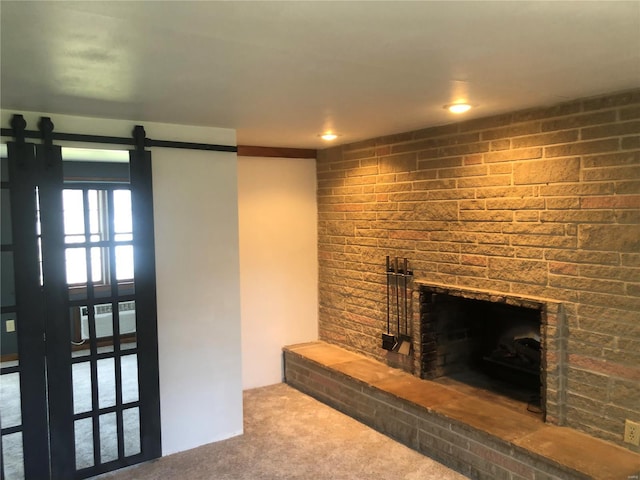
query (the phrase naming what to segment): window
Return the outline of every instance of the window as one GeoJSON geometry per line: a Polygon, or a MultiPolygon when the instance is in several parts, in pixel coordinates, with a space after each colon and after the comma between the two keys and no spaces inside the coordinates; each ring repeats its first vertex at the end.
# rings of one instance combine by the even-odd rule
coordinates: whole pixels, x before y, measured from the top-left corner
{"type": "Polygon", "coordinates": [[[92,283],[99,285],[108,284],[114,280],[118,282],[133,280],[133,261],[131,197],[131,190],[120,188],[99,189],[95,188],[71,187],[63,190],[64,227],[66,250],[66,266],[67,284],[72,285],[86,284],[90,275],[92,283]],[[115,261],[110,260],[109,248],[113,248],[115,261]]]}

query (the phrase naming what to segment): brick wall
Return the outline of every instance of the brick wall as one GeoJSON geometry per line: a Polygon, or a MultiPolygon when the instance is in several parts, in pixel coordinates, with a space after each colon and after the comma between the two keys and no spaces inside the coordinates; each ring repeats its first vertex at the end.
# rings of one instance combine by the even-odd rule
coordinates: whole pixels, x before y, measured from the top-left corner
{"type": "Polygon", "coordinates": [[[622,441],[625,418],[640,421],[640,90],[636,90],[379,138],[320,151],[318,159],[319,253],[319,337],[323,340],[384,360],[388,353],[381,349],[380,334],[386,326],[386,293],[384,267],[386,255],[408,257],[418,281],[548,299],[563,304],[568,328],[567,350],[566,424],[640,452],[622,441]]]}

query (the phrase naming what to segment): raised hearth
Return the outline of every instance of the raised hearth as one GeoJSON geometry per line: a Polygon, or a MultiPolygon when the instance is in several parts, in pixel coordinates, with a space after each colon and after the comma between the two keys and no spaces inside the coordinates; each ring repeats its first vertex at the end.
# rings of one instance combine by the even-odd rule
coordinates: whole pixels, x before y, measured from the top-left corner
{"type": "Polygon", "coordinates": [[[363,356],[323,342],[314,342],[284,348],[285,382],[412,448],[472,478],[487,479],[509,478],[513,479],[582,480],[587,479],[610,480],[626,480],[640,474],[640,455],[572,429],[545,424],[527,412],[517,412],[505,406],[404,372],[363,356]]]}

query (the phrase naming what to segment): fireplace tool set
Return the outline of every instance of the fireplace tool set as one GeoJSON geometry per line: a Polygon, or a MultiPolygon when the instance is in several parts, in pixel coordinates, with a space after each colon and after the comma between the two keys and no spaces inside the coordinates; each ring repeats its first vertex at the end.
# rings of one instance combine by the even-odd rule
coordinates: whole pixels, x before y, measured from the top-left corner
{"type": "Polygon", "coordinates": [[[406,257],[401,261],[397,256],[392,262],[390,256],[386,256],[387,299],[387,332],[382,334],[382,348],[402,354],[409,355],[411,348],[411,337],[409,333],[409,323],[408,316],[410,296],[409,286],[414,273],[408,267],[408,261],[406,257]],[[391,334],[391,329],[392,317],[395,317],[395,334],[391,334]]]}

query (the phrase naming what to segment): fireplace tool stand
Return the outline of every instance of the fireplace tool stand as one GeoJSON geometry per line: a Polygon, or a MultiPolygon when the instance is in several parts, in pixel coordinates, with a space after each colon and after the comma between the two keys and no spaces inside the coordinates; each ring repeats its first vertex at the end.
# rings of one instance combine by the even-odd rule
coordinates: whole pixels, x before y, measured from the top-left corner
{"type": "Polygon", "coordinates": [[[387,332],[382,334],[382,348],[390,351],[394,351],[407,356],[411,350],[412,340],[409,331],[409,323],[408,319],[409,309],[409,295],[408,290],[413,273],[408,267],[408,261],[406,257],[402,261],[402,267],[400,264],[400,260],[397,256],[392,263],[391,258],[387,255],[386,260],[387,298],[387,332]],[[395,334],[391,333],[391,317],[395,315],[395,334]],[[393,302],[393,296],[395,296],[395,302],[393,302]]]}

